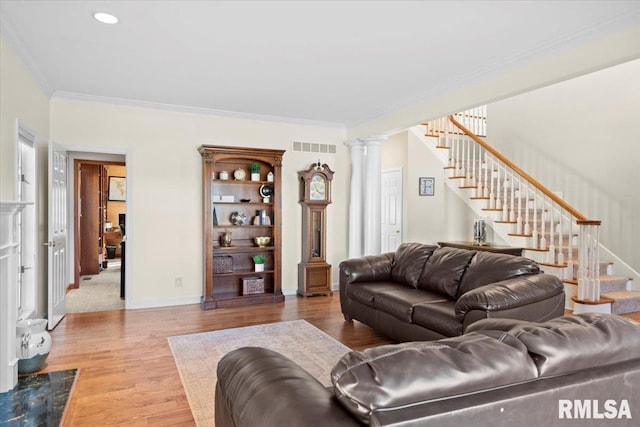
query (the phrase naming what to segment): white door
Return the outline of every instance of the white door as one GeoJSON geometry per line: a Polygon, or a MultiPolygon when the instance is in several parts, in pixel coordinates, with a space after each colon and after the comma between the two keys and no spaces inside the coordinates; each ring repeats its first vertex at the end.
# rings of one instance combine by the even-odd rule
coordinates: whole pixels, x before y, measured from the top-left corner
{"type": "Polygon", "coordinates": [[[67,269],[68,264],[67,249],[67,238],[68,234],[67,219],[67,152],[63,147],[50,141],[49,149],[48,207],[48,241],[44,244],[48,246],[48,328],[53,329],[66,313],[65,296],[68,278],[67,269]]]}
{"type": "Polygon", "coordinates": [[[402,192],[402,169],[395,169],[382,172],[381,203],[381,253],[394,252],[400,244],[402,240],[402,203],[403,199],[402,192]]]}

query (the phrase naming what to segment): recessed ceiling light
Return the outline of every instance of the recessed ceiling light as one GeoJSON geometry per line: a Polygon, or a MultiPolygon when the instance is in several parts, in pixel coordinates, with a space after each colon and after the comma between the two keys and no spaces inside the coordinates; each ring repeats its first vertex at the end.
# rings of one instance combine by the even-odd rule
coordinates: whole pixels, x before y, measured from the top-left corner
{"type": "Polygon", "coordinates": [[[118,19],[116,16],[106,13],[99,12],[94,14],[94,18],[99,21],[106,24],[114,24],[118,23],[118,19]]]}

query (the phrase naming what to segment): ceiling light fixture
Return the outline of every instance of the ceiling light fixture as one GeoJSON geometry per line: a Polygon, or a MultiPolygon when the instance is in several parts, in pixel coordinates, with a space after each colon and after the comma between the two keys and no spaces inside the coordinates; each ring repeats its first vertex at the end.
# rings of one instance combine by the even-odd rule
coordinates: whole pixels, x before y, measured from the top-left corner
{"type": "Polygon", "coordinates": [[[95,19],[103,23],[108,24],[114,24],[118,23],[118,19],[116,16],[106,13],[100,12],[98,12],[93,15],[95,19]]]}

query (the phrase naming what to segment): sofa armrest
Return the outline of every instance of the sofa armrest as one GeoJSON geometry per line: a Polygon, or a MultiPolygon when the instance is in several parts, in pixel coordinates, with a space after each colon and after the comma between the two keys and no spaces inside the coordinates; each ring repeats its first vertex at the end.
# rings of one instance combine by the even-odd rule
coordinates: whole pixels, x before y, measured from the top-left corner
{"type": "Polygon", "coordinates": [[[218,381],[216,385],[215,400],[215,427],[285,426],[290,425],[303,426],[307,425],[322,426],[357,426],[357,422],[337,401],[332,392],[301,367],[283,355],[265,348],[245,347],[230,352],[221,359],[217,368],[218,381]]]}
{"type": "Polygon", "coordinates": [[[394,257],[394,253],[384,253],[384,254],[368,256],[360,258],[349,259],[340,263],[340,278],[341,286],[343,281],[349,283],[375,281],[388,281],[391,277],[391,271],[394,257]]]}
{"type": "Polygon", "coordinates": [[[456,302],[455,311],[457,320],[462,320],[469,311],[476,310],[488,312],[506,310],[524,306],[550,298],[556,295],[564,293],[564,287],[558,277],[547,274],[534,274],[509,279],[479,287],[463,294],[456,302]]]}

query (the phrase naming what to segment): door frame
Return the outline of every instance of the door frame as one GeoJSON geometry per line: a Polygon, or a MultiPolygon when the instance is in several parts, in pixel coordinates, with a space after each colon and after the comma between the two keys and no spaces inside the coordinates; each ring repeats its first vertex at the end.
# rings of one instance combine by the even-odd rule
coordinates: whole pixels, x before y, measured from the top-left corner
{"type": "MultiPolygon", "coordinates": [[[[78,282],[75,276],[76,256],[76,242],[75,217],[77,198],[75,192],[76,181],[74,164],[76,159],[81,159],[87,162],[91,160],[105,164],[111,162],[127,165],[126,194],[132,194],[133,180],[131,174],[132,166],[131,153],[126,149],[119,149],[100,147],[95,148],[89,147],[74,146],[62,144],[68,150],[68,160],[72,165],[68,169],[71,175],[68,186],[68,192],[74,191],[74,197],[69,200],[69,205],[67,211],[71,221],[75,221],[70,229],[69,245],[73,245],[73,248],[67,248],[70,252],[69,275],[69,282],[70,286],[78,282]],[[121,159],[115,156],[124,156],[124,163],[121,159]]],[[[130,277],[132,271],[130,259],[131,257],[132,237],[131,239],[133,220],[130,214],[133,204],[133,200],[128,197],[126,218],[127,224],[127,250],[125,254],[125,262],[127,266],[125,273],[125,283],[129,284],[125,288],[125,310],[130,304],[130,299],[132,284],[130,277]]]]}

